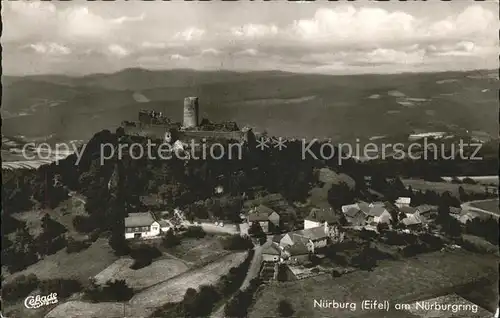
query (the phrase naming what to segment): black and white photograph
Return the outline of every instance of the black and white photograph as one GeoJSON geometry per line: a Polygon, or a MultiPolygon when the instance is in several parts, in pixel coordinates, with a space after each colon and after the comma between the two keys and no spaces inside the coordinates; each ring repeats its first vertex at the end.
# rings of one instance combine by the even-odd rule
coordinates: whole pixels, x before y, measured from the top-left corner
{"type": "Polygon", "coordinates": [[[499,0],[413,1],[174,1],[83,1],[1,0],[2,116],[1,277],[0,318],[499,318],[499,28],[499,0]]]}

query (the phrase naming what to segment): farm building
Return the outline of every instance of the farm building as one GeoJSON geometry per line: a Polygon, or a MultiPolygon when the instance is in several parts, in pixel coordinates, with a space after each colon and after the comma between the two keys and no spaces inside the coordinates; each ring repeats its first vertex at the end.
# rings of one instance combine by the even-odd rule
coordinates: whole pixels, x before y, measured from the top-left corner
{"type": "Polygon", "coordinates": [[[399,208],[406,206],[410,206],[411,200],[411,198],[407,197],[400,197],[395,201],[395,205],[399,208]]]}
{"type": "Polygon", "coordinates": [[[144,213],[130,213],[128,217],[125,218],[125,239],[144,238],[148,238],[157,236],[161,234],[160,225],[154,218],[151,212],[146,212],[144,213]]]}
{"type": "Polygon", "coordinates": [[[338,223],[339,219],[332,207],[328,206],[325,206],[320,208],[312,208],[310,213],[304,220],[304,229],[315,228],[321,226],[325,221],[330,225],[338,223]]]}
{"type": "Polygon", "coordinates": [[[365,225],[366,221],[366,215],[360,210],[354,207],[352,207],[344,213],[345,216],[348,223],[354,226],[361,226],[365,225]]]}
{"type": "Polygon", "coordinates": [[[432,218],[432,217],[437,215],[438,208],[437,206],[424,204],[417,207],[416,208],[416,213],[421,216],[427,217],[428,218],[432,218]]]}
{"type": "Polygon", "coordinates": [[[309,259],[310,252],[307,246],[301,243],[300,243],[287,247],[284,251],[283,255],[284,257],[283,258],[292,262],[297,263],[307,262],[309,259]]]}
{"type": "Polygon", "coordinates": [[[405,214],[406,216],[413,215],[417,212],[416,208],[408,206],[403,206],[399,208],[399,211],[405,214]]]}
{"type": "Polygon", "coordinates": [[[330,227],[326,221],[323,226],[301,230],[293,232],[287,233],[280,241],[280,247],[285,248],[292,246],[296,244],[302,244],[306,246],[310,252],[314,253],[316,249],[324,247],[328,245],[329,243],[334,242],[343,241],[344,234],[340,231],[338,227],[330,227]]]}
{"type": "Polygon", "coordinates": [[[268,233],[275,229],[279,228],[280,220],[280,216],[277,212],[263,205],[259,205],[259,206],[250,210],[248,217],[248,224],[250,227],[252,223],[257,222],[259,223],[262,229],[266,233],[268,233]]]}
{"type": "Polygon", "coordinates": [[[270,262],[276,262],[280,260],[281,252],[279,248],[273,244],[270,244],[270,245],[264,248],[262,252],[263,261],[270,262]]]}

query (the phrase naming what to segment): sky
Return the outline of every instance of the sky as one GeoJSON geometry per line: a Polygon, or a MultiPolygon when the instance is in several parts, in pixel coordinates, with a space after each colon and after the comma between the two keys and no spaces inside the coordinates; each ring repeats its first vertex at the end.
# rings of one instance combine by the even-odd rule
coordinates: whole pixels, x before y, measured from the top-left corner
{"type": "Polygon", "coordinates": [[[3,32],[2,37],[4,75],[55,74],[81,75],[91,73],[108,73],[127,68],[165,69],[188,68],[203,70],[236,70],[240,71],[277,70],[296,72],[336,74],[422,72],[498,68],[498,33],[499,25],[498,1],[475,2],[466,0],[447,2],[436,1],[390,2],[338,2],[290,3],[286,1],[260,2],[160,2],[141,2],[133,1],[101,2],[74,1],[68,2],[2,1],[3,32]]]}

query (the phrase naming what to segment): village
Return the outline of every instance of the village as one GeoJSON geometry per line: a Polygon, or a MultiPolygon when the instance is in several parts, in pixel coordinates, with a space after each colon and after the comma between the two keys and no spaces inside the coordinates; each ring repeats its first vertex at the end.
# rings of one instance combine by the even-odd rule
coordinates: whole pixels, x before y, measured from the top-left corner
{"type": "MultiPolygon", "coordinates": [[[[277,280],[279,264],[287,265],[294,280],[330,272],[331,268],[311,266],[311,258],[324,259],[326,249],[344,241],[347,233],[371,232],[375,234],[391,230],[407,234],[430,233],[440,235],[433,223],[438,214],[438,206],[425,204],[413,207],[409,197],[400,197],[394,202],[366,202],[362,201],[342,206],[341,210],[343,222],[339,222],[339,214],[328,204],[311,208],[309,215],[304,218],[302,223],[295,224],[293,230],[286,232],[286,221],[280,212],[270,207],[280,200],[280,194],[273,194],[260,199],[247,202],[240,215],[241,223],[237,224],[223,221],[197,220],[187,220],[183,212],[179,208],[169,212],[155,213],[151,212],[131,213],[125,219],[125,236],[126,240],[145,242],[162,238],[170,231],[177,234],[195,226],[208,233],[215,235],[238,235],[251,238],[260,254],[261,274],[271,280],[277,280]]],[[[450,215],[463,224],[477,216],[472,212],[464,211],[460,208],[450,207],[450,215]]],[[[224,191],[218,187],[217,192],[224,191]]]]}

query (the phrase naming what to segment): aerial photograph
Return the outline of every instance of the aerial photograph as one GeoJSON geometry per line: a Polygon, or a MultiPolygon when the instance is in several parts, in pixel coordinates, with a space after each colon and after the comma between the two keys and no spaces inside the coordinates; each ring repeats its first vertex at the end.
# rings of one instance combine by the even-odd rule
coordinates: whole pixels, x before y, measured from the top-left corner
{"type": "Polygon", "coordinates": [[[2,168],[1,225],[2,240],[0,318],[499,318],[499,32],[499,0],[473,1],[119,1],[1,1],[2,89],[1,100],[2,168]]]}

